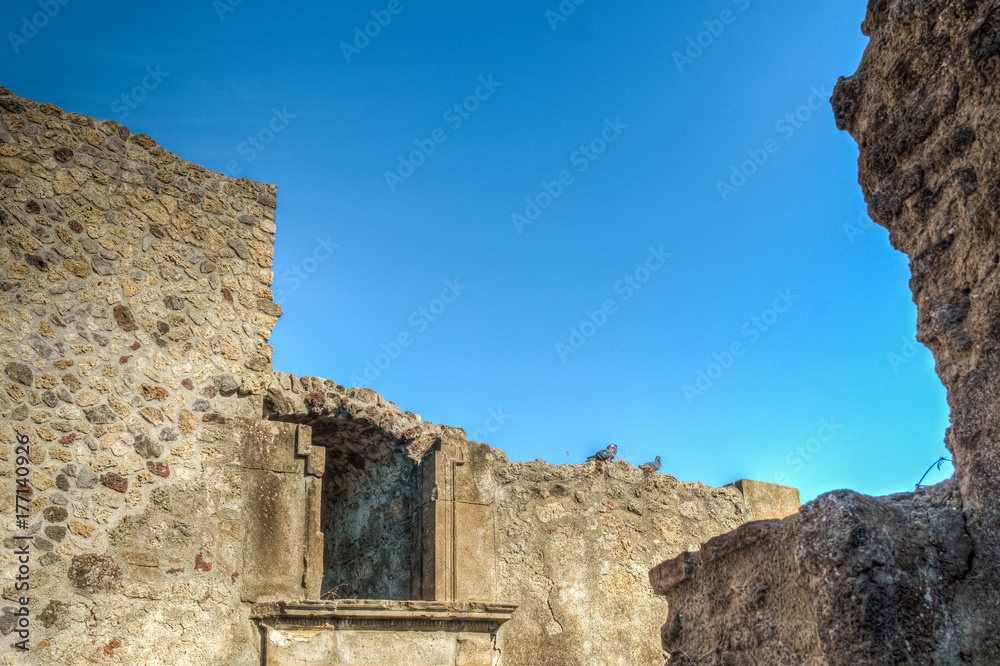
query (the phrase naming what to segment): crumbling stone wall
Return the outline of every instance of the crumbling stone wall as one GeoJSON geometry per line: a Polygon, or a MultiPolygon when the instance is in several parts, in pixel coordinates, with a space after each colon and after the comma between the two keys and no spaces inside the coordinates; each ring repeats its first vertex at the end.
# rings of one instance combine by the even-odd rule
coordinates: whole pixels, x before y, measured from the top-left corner
{"type": "Polygon", "coordinates": [[[911,286],[918,309],[917,336],[934,354],[952,409],[952,425],[945,439],[957,467],[954,479],[929,490],[874,499],[844,490],[823,496],[783,522],[748,526],[706,544],[702,551],[663,564],[651,573],[651,581],[670,600],[671,610],[662,634],[673,664],[787,663],[792,664],[1000,664],[1000,567],[1000,403],[1000,185],[997,181],[1000,147],[1000,2],[993,0],[871,0],[862,29],[871,39],[857,73],[838,83],[832,100],[838,125],[858,141],[860,180],[873,221],[888,229],[891,245],[910,256],[911,286]]]}
{"type": "Polygon", "coordinates": [[[66,113],[54,106],[28,101],[0,88],[0,518],[4,540],[0,554],[0,575],[4,581],[0,630],[5,646],[20,640],[11,631],[20,596],[31,597],[30,653],[4,650],[6,663],[39,664],[133,663],[156,664],[255,663],[258,638],[239,599],[242,567],[239,441],[227,419],[261,416],[262,394],[270,380],[271,348],[266,344],[280,310],[269,291],[276,188],[223,176],[177,158],[149,138],[114,123],[66,113]],[[16,534],[32,535],[30,595],[14,590],[16,534]],[[17,526],[15,484],[18,467],[27,468],[25,526],[17,526]],[[17,462],[16,437],[30,441],[27,465],[17,462]]]}
{"type": "Polygon", "coordinates": [[[622,460],[574,466],[503,462],[495,462],[497,577],[503,600],[518,605],[518,610],[502,631],[502,649],[505,666],[643,666],[663,663],[658,627],[668,605],[653,594],[646,575],[652,565],[745,523],[753,517],[753,510],[737,487],[711,488],[698,483],[682,483],[672,476],[641,470],[622,460]]]}
{"type": "MultiPolygon", "coordinates": [[[[367,513],[368,523],[343,514],[354,536],[375,540],[372,558],[382,566],[399,568],[381,575],[411,580],[411,599],[424,598],[428,543],[425,496],[445,493],[444,488],[429,488],[421,474],[432,462],[430,457],[444,442],[462,453],[456,496],[469,518],[457,512],[459,538],[473,534],[491,553],[468,553],[446,577],[454,577],[459,591],[475,589],[474,601],[498,601],[519,606],[500,632],[497,643],[506,666],[645,665],[663,663],[656,625],[667,609],[647,585],[646,572],[654,564],[758,517],[797,510],[799,494],[793,489],[751,482],[719,488],[680,482],[672,476],[644,471],[622,461],[571,466],[512,462],[498,449],[466,440],[464,431],[423,421],[366,389],[347,389],[328,380],[277,373],[264,402],[270,419],[311,424],[315,433],[325,430],[342,439],[328,449],[327,478],[350,458],[358,458],[349,474],[358,491],[343,498],[364,497],[371,507],[408,506],[411,513],[409,531],[391,529],[395,513],[386,518],[367,513]],[[384,483],[366,468],[413,480],[410,490],[384,483]],[[417,558],[409,563],[392,557],[410,547],[417,558]],[[346,461],[332,466],[329,460],[339,457],[346,461]]],[[[326,561],[328,582],[363,578],[359,562],[326,561]]],[[[340,501],[337,493],[330,494],[330,502],[340,501]]],[[[392,589],[375,585],[367,590],[392,589]]]]}
{"type": "Polygon", "coordinates": [[[514,601],[522,605],[499,638],[506,664],[646,664],[657,660],[652,618],[665,610],[642,583],[641,573],[655,562],[784,504],[756,502],[738,486],[715,489],[637,470],[624,462],[567,467],[509,462],[501,451],[467,440],[462,430],[426,423],[367,389],[350,389],[320,378],[271,373],[270,332],[281,312],[270,293],[275,188],[219,175],[173,156],[145,135],[18,97],[0,87],[0,521],[2,525],[0,635],[13,644],[22,593],[13,584],[19,563],[12,554],[30,536],[30,651],[3,655],[7,664],[249,664],[260,662],[260,635],[251,618],[251,604],[260,600],[315,601],[322,588],[347,596],[455,602],[444,611],[462,613],[462,602],[514,601]],[[31,449],[19,460],[18,437],[31,449]]]}

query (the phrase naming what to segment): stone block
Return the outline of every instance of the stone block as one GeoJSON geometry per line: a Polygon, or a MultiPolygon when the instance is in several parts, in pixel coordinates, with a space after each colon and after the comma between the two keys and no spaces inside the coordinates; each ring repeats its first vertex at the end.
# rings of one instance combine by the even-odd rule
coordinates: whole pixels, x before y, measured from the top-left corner
{"type": "Polygon", "coordinates": [[[243,471],[243,492],[245,497],[243,550],[244,558],[241,595],[244,601],[256,601],[260,599],[304,599],[306,591],[303,585],[306,537],[306,510],[307,495],[301,472],[288,474],[269,470],[248,468],[243,471]]]}
{"type": "Polygon", "coordinates": [[[753,514],[754,520],[763,520],[780,519],[797,513],[801,505],[799,491],[795,488],[764,482],[742,479],[733,484],[743,495],[753,514]]]}
{"type": "Polygon", "coordinates": [[[685,552],[670,560],[665,561],[649,571],[650,585],[657,594],[662,594],[671,587],[694,577],[696,568],[701,555],[696,552],[685,552]]]}

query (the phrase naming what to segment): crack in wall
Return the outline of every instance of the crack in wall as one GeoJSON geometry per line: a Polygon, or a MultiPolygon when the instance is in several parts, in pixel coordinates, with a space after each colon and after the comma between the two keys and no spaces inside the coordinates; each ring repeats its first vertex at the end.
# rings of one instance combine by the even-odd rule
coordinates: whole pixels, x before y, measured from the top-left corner
{"type": "Polygon", "coordinates": [[[551,597],[552,588],[551,587],[548,594],[546,597],[546,604],[553,621],[558,625],[559,631],[554,633],[561,633],[565,630],[563,624],[558,619],[555,614],[554,610],[552,606],[551,597]]]}
{"type": "Polygon", "coordinates": [[[500,646],[498,637],[499,633],[499,627],[491,632],[491,643],[493,651],[493,666],[499,666],[502,662],[502,650],[500,646]]]}

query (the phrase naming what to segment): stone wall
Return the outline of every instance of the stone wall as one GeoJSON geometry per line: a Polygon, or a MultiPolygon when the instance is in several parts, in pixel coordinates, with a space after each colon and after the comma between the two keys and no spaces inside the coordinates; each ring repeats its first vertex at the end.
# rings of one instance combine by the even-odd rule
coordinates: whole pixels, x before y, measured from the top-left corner
{"type": "Polygon", "coordinates": [[[673,664],[785,663],[790,664],[1000,664],[1000,568],[1000,396],[1000,186],[997,182],[1000,146],[1000,3],[995,0],[871,0],[862,29],[871,39],[857,73],[839,82],[832,97],[837,123],[858,141],[860,180],[873,221],[888,229],[891,245],[909,256],[913,276],[911,287],[918,310],[917,335],[933,352],[952,407],[952,425],[945,439],[956,466],[955,478],[932,489],[876,499],[845,491],[824,495],[787,520],[745,527],[654,569],[650,579],[672,604],[662,635],[673,664]]]}
{"type": "MultiPolygon", "coordinates": [[[[20,639],[11,631],[21,596],[30,596],[30,651],[16,657],[21,664],[79,664],[112,662],[155,664],[254,663],[258,640],[240,600],[242,548],[238,434],[224,424],[230,418],[260,416],[263,392],[270,380],[271,349],[266,343],[280,310],[269,291],[276,188],[228,178],[177,158],[143,134],[132,134],[122,125],[69,114],[51,105],[31,102],[0,88],[0,501],[4,539],[0,567],[4,585],[0,624],[5,646],[20,639]],[[30,595],[17,591],[13,583],[18,564],[12,555],[18,534],[30,534],[30,595]],[[25,526],[17,526],[15,487],[18,467],[27,467],[28,486],[23,487],[25,526]],[[16,437],[29,441],[27,461],[18,461],[16,437]]],[[[16,654],[4,647],[7,664],[16,654]]]]}
{"type": "Polygon", "coordinates": [[[269,289],[276,202],[274,187],[228,178],[184,161],[115,123],[77,116],[0,91],[0,521],[2,525],[0,636],[16,644],[22,596],[31,618],[27,652],[4,651],[6,664],[259,664],[263,644],[290,659],[322,659],[327,645],[340,663],[369,664],[384,647],[403,639],[413,650],[491,660],[496,649],[507,665],[652,664],[660,660],[653,619],[667,611],[643,581],[643,571],[663,559],[750,520],[796,510],[797,491],[750,483],[714,489],[639,470],[624,462],[570,466],[509,462],[501,451],[467,440],[464,431],[423,421],[369,390],[271,371],[270,333],[280,313],[269,289]],[[15,549],[30,543],[30,591],[17,590],[15,549]],[[285,644],[286,634],[265,632],[267,619],[290,623],[288,636],[317,638],[310,646],[285,644]],[[410,625],[435,629],[423,638],[389,635],[410,625]],[[381,623],[356,631],[365,612],[385,610],[381,623]],[[309,618],[323,620],[323,634],[309,628],[309,618]]]}
{"type": "MultiPolygon", "coordinates": [[[[519,607],[501,633],[505,666],[652,666],[663,662],[658,626],[668,605],[654,595],[646,576],[651,566],[753,519],[754,508],[734,485],[716,489],[697,483],[681,483],[673,476],[641,470],[623,461],[575,466],[499,462],[492,469],[497,482],[496,517],[497,578],[503,599],[519,607]]],[[[797,492],[792,491],[794,509],[798,509],[797,492]]]]}
{"type": "MultiPolygon", "coordinates": [[[[343,476],[351,488],[344,499],[353,508],[364,502],[363,519],[342,510],[347,528],[330,523],[325,539],[341,543],[340,529],[365,544],[382,580],[411,581],[410,599],[496,601],[518,606],[499,634],[498,643],[505,666],[649,665],[663,663],[657,622],[666,612],[666,602],[655,597],[645,577],[653,565],[754,519],[788,515],[799,508],[796,490],[747,480],[720,489],[680,481],[669,475],[641,470],[622,460],[573,466],[510,462],[500,450],[466,440],[464,431],[423,421],[366,389],[347,389],[328,380],[278,373],[264,403],[271,419],[310,425],[315,433],[328,432],[326,487],[342,487],[336,479],[343,476]],[[435,525],[428,512],[444,515],[443,525],[435,525]],[[389,506],[390,514],[380,517],[377,508],[389,506]],[[415,555],[413,562],[399,556],[404,553],[415,555]],[[411,486],[397,484],[409,477],[411,486]]],[[[334,580],[365,580],[372,571],[362,558],[350,561],[326,560],[334,580]]],[[[372,598],[399,599],[399,584],[357,588],[374,594],[372,598]]],[[[338,502],[338,493],[329,494],[330,503],[338,502]]],[[[336,547],[327,546],[328,559],[336,547]]]]}

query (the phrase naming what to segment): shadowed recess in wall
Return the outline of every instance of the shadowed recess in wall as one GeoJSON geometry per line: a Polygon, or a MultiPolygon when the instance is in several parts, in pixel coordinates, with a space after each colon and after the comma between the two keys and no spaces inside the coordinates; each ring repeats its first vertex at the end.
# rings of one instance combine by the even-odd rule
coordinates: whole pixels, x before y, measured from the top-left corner
{"type": "Polygon", "coordinates": [[[392,409],[385,400],[369,389],[347,389],[330,381],[277,373],[285,393],[272,389],[265,399],[265,415],[267,419],[312,426],[312,445],[326,448],[320,527],[324,534],[324,567],[322,593],[328,597],[398,600],[419,599],[420,542],[417,464],[434,439],[412,441],[404,432],[419,427],[417,416],[392,409]]]}

